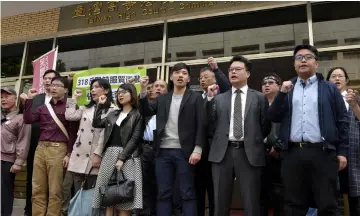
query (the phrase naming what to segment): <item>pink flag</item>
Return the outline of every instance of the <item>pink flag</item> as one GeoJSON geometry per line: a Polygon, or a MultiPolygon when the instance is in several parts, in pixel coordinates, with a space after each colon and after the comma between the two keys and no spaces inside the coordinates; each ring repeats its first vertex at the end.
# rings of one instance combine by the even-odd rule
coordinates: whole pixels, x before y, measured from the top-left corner
{"type": "Polygon", "coordinates": [[[56,69],[56,65],[58,48],[57,46],[56,48],[43,55],[37,59],[32,62],[33,66],[33,88],[35,88],[39,93],[43,93],[45,92],[43,84],[43,76],[45,71],[49,69],[53,69],[54,70],[56,69]]]}

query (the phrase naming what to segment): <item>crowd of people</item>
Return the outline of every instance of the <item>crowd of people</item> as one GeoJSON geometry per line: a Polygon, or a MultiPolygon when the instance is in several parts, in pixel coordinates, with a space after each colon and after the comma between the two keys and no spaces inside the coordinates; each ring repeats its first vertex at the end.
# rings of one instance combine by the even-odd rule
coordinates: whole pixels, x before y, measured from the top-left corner
{"type": "Polygon", "coordinates": [[[169,86],[163,79],[149,84],[149,76],[141,77],[139,93],[132,82],[120,84],[114,99],[109,81],[105,79],[93,79],[89,86],[91,99],[87,105],[78,107],[77,100],[84,93],[76,88],[70,98],[71,82],[52,69],[43,74],[45,93],[39,94],[36,89],[30,89],[28,94],[20,94],[20,105],[16,107],[17,93],[10,88],[1,88],[1,215],[12,216],[15,175],[27,164],[27,198],[25,215],[42,216],[67,216],[70,200],[80,190],[94,189],[91,215],[148,216],[169,216],[173,215],[196,216],[230,216],[234,182],[238,184],[245,216],[266,216],[272,210],[274,216],[305,216],[311,208],[315,208],[319,216],[334,216],[339,214],[339,194],[346,193],[349,197],[350,216],[360,216],[360,100],[358,91],[346,87],[350,81],[345,67],[333,67],[324,78],[317,70],[320,63],[318,50],[310,45],[299,45],[294,48],[294,67],[298,76],[284,83],[276,73],[269,73],[262,80],[262,93],[250,88],[246,83],[252,75],[252,62],[242,56],[235,56],[231,59],[227,77],[219,68],[214,58],[208,58],[208,66],[200,70],[200,93],[190,89],[191,69],[184,63],[177,63],[171,69],[169,86]],[[133,190],[130,200],[111,201],[114,205],[104,207],[104,190],[114,178],[131,181],[133,190]],[[206,196],[210,212],[205,212],[206,196]]]}

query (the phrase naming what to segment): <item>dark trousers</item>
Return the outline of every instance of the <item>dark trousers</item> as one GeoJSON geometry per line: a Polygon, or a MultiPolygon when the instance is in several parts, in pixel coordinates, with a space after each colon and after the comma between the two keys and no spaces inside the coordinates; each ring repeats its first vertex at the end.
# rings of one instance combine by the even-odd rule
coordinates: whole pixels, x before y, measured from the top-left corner
{"type": "Polygon", "coordinates": [[[31,216],[32,214],[32,182],[33,166],[35,153],[36,147],[30,146],[30,147],[27,159],[27,171],[26,176],[27,174],[26,189],[26,204],[24,210],[27,216],[31,216]]]}
{"type": "Polygon", "coordinates": [[[284,188],[281,177],[281,160],[267,154],[266,159],[266,166],[262,174],[262,181],[261,185],[262,189],[261,195],[262,207],[262,216],[268,216],[268,211],[273,208],[273,216],[284,216],[284,188]]]}
{"type": "Polygon", "coordinates": [[[214,192],[212,176],[211,168],[211,164],[205,154],[204,156],[203,154],[202,158],[196,166],[195,179],[195,185],[197,197],[197,204],[198,216],[205,216],[205,207],[206,191],[208,196],[209,212],[209,216],[214,216],[214,192]]]}
{"type": "Polygon", "coordinates": [[[143,184],[143,208],[139,213],[138,215],[155,215],[156,213],[156,203],[157,187],[155,173],[155,153],[152,146],[151,146],[147,144],[143,144],[142,149],[143,149],[141,157],[142,166],[143,184]]]}
{"type": "Polygon", "coordinates": [[[349,204],[350,216],[360,216],[360,197],[350,197],[349,195],[349,204]]]}
{"type": "Polygon", "coordinates": [[[5,161],[1,161],[1,216],[11,216],[12,214],[13,208],[14,194],[15,174],[10,172],[11,166],[12,168],[13,163],[5,161]]]}
{"type": "Polygon", "coordinates": [[[244,148],[236,148],[229,146],[224,157],[220,163],[212,163],[212,170],[214,186],[215,200],[215,216],[226,216],[230,215],[230,209],[232,200],[234,177],[233,175],[235,170],[235,175],[239,184],[241,198],[243,203],[245,216],[261,216],[260,204],[261,180],[262,167],[256,167],[251,165],[247,158],[247,156],[244,148]]]}
{"type": "Polygon", "coordinates": [[[156,177],[158,188],[157,213],[158,216],[171,216],[172,212],[173,193],[174,191],[175,179],[179,179],[179,185],[180,195],[182,200],[183,214],[185,216],[197,216],[197,207],[195,186],[194,182],[194,178],[195,166],[191,165],[181,149],[160,149],[158,156],[156,158],[156,177]]]}
{"type": "Polygon", "coordinates": [[[292,147],[285,155],[282,164],[282,175],[285,188],[285,216],[305,216],[308,210],[313,205],[312,201],[315,201],[315,204],[318,210],[318,216],[333,216],[338,215],[337,200],[337,187],[338,161],[335,151],[324,150],[321,148],[306,148],[292,147]]]}

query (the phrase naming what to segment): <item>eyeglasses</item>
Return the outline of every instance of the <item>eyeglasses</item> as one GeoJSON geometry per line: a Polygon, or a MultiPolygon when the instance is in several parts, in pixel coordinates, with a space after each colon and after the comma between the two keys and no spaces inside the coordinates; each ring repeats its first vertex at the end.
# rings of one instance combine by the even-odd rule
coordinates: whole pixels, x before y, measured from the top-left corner
{"type": "Polygon", "coordinates": [[[230,68],[229,67],[228,72],[236,71],[234,72],[239,72],[245,69],[246,68],[239,67],[233,67],[235,68],[230,68]]]}
{"type": "Polygon", "coordinates": [[[262,82],[262,86],[264,86],[268,84],[268,85],[272,85],[276,83],[277,82],[271,80],[269,81],[264,81],[262,82]]]}
{"type": "Polygon", "coordinates": [[[309,60],[316,59],[314,55],[310,54],[305,54],[307,55],[296,55],[295,58],[296,61],[302,61],[304,58],[307,62],[309,60]]]}
{"type": "Polygon", "coordinates": [[[50,87],[60,88],[64,88],[64,85],[58,84],[51,84],[50,87]]]}
{"type": "Polygon", "coordinates": [[[334,79],[339,78],[340,79],[346,77],[344,75],[338,74],[339,75],[334,74],[330,76],[332,77],[330,78],[334,79]]]}
{"type": "Polygon", "coordinates": [[[126,94],[126,93],[130,93],[130,91],[126,90],[118,90],[117,93],[117,95],[126,94]]]}

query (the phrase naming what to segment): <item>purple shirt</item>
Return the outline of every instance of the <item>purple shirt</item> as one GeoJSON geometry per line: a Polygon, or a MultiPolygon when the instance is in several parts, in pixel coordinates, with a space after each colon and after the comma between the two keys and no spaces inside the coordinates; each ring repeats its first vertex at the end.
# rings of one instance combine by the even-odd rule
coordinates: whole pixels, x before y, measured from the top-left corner
{"type": "Polygon", "coordinates": [[[72,152],[73,145],[76,139],[76,135],[78,130],[78,122],[68,121],[65,118],[65,114],[67,98],[60,99],[55,105],[53,99],[49,102],[58,118],[63,124],[67,131],[69,136],[69,140],[61,130],[53,119],[45,104],[42,105],[36,109],[35,113],[32,113],[32,109],[31,109],[33,101],[32,99],[27,99],[25,102],[25,110],[23,115],[25,124],[31,124],[36,122],[40,122],[40,136],[39,141],[62,142],[67,143],[67,152],[70,153],[72,152]]]}

